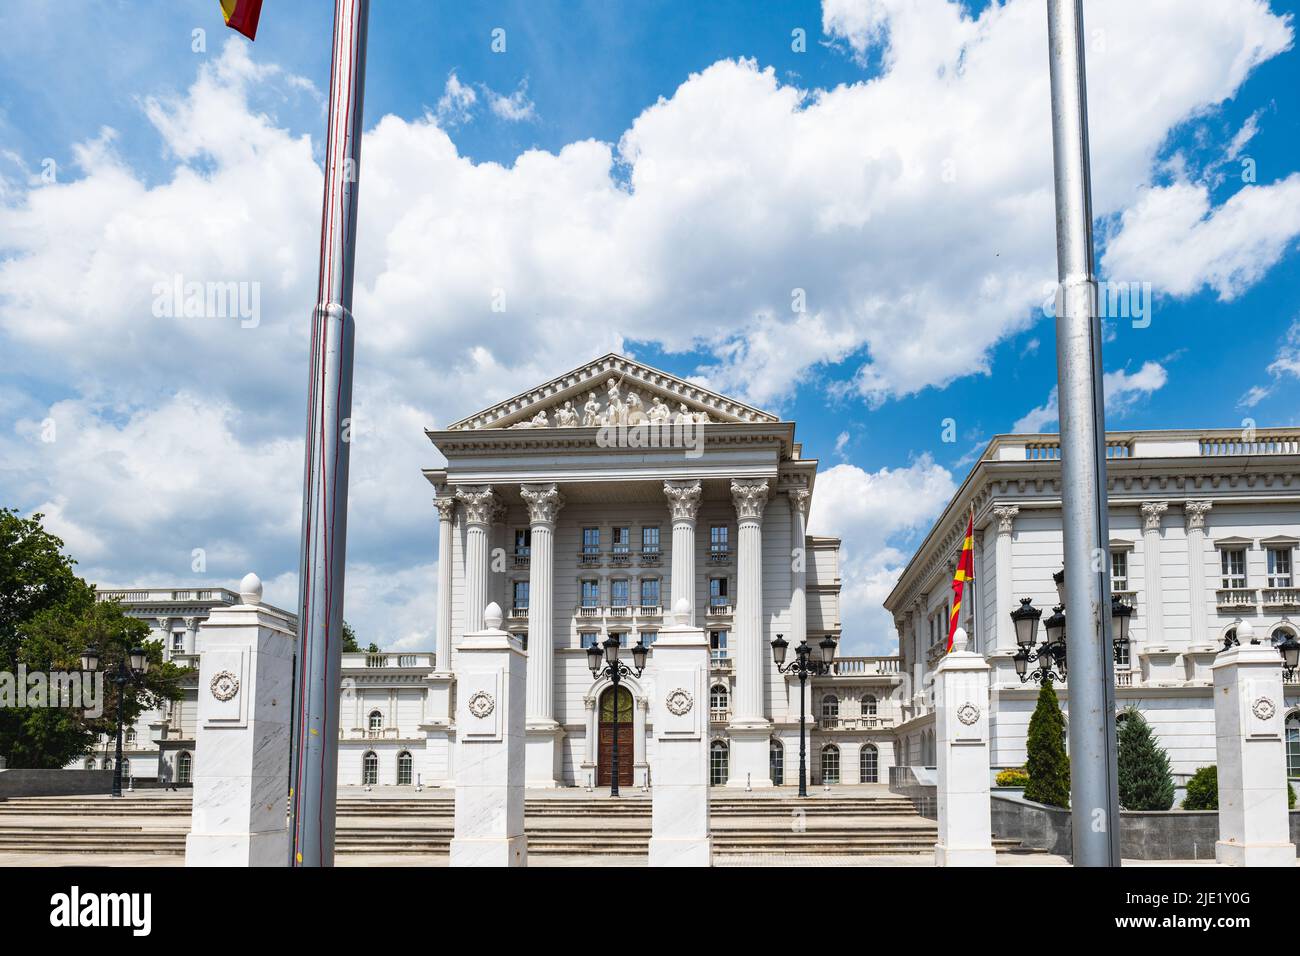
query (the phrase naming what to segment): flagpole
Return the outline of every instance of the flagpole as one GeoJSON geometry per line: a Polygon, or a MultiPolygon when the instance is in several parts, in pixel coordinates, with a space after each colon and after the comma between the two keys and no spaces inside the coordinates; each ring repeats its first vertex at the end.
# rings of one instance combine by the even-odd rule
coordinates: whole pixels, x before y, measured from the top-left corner
{"type": "Polygon", "coordinates": [[[1097,318],[1086,105],[1086,84],[1081,0],[1047,0],[1048,16],[1059,289],[1056,316],[1064,559],[1069,606],[1068,645],[1068,697],[1074,866],[1120,866],[1118,787],[1108,561],[1108,520],[1104,404],[1100,324],[1097,318]]]}
{"type": "Polygon", "coordinates": [[[352,298],[366,41],[369,0],[336,0],[326,141],[317,302],[312,318],[299,583],[299,648],[296,666],[290,781],[290,866],[333,866],[339,725],[339,706],[354,335],[352,298]]]}

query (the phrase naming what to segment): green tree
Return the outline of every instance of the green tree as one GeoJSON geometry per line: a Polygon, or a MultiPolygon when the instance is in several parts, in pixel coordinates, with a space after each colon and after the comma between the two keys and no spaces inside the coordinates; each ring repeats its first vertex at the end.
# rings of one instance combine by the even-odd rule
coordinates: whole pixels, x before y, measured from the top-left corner
{"type": "Polygon", "coordinates": [[[1153,810],[1164,811],[1172,808],[1174,800],[1174,786],[1167,754],[1158,744],[1147,722],[1137,710],[1131,708],[1126,710],[1120,723],[1118,735],[1118,779],[1119,799],[1122,807],[1129,810],[1153,810]]]}
{"type": "MultiPolygon", "coordinates": [[[[1210,765],[1198,769],[1188,781],[1182,810],[1218,810],[1217,765],[1210,765]]],[[[1289,809],[1294,809],[1296,804],[1296,796],[1294,788],[1288,780],[1287,787],[1289,809]]]]}
{"type": "Polygon", "coordinates": [[[1070,768],[1065,746],[1065,725],[1056,693],[1050,682],[1041,687],[1036,707],[1030,721],[1027,738],[1027,755],[1026,768],[1030,777],[1023,794],[1026,799],[1047,805],[1068,808],[1070,804],[1070,768]]]}
{"type": "Polygon", "coordinates": [[[359,652],[360,648],[356,638],[355,631],[345,619],[342,626],[343,637],[342,642],[342,651],[346,653],[349,652],[359,652]]]}
{"type": "MultiPolygon", "coordinates": [[[[149,629],[143,622],[128,617],[117,602],[96,602],[94,589],[72,571],[74,561],[63,553],[63,541],[43,530],[40,514],[26,520],[10,509],[0,509],[0,669],[16,674],[21,663],[29,673],[79,670],[82,650],[91,645],[99,647],[102,672],[110,672],[133,645],[146,648],[152,663],[141,687],[127,686],[121,706],[125,720],[132,723],[143,711],[180,696],[179,681],[185,670],[162,660],[162,644],[148,642],[149,629]]],[[[101,734],[114,733],[119,702],[116,686],[104,679],[101,715],[87,716],[84,707],[0,708],[0,753],[13,768],[57,768],[90,751],[101,734]]]]}

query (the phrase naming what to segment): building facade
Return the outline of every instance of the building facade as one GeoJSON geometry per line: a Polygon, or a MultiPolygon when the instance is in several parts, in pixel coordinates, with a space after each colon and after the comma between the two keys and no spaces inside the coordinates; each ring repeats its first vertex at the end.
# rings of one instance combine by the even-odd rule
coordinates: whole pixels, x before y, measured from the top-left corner
{"type": "MultiPolygon", "coordinates": [[[[1300,618],[1300,585],[1294,574],[1300,540],[1300,430],[1263,430],[1244,436],[1234,430],[1109,433],[1107,458],[1110,537],[1107,556],[1112,592],[1134,607],[1129,646],[1116,665],[1117,706],[1141,711],[1168,753],[1178,779],[1216,761],[1211,665],[1227,639],[1243,621],[1250,621],[1258,638],[1276,642],[1296,633],[1300,618]]],[[[1062,566],[1060,446],[1056,435],[1005,435],[994,438],[905,569],[885,603],[897,626],[905,689],[898,735],[900,763],[932,766],[935,756],[933,669],[945,651],[953,572],[970,508],[974,508],[976,581],[963,601],[964,625],[992,667],[990,713],[991,759],[994,769],[1023,765],[1028,722],[1036,702],[1038,686],[1021,682],[1014,665],[1016,642],[1010,614],[1025,596],[1048,617],[1059,600],[1053,576],[1062,566]]],[[[1288,770],[1300,777],[1300,685],[1286,684],[1288,770]]],[[[1069,676],[1056,686],[1068,721],[1069,676]]]]}

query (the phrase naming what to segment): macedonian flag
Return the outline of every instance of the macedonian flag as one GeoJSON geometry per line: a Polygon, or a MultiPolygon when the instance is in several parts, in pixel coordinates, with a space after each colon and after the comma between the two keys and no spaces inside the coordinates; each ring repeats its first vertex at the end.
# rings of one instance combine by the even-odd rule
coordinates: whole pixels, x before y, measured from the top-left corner
{"type": "Polygon", "coordinates": [[[251,40],[255,39],[256,32],[262,4],[262,0],[220,0],[220,4],[224,17],[227,26],[246,36],[251,40]]]}
{"type": "Polygon", "coordinates": [[[959,622],[965,584],[974,580],[973,563],[973,524],[974,510],[972,505],[971,511],[959,559],[952,583],[954,595],[951,612],[946,652],[952,652],[954,638],[959,622]]]}

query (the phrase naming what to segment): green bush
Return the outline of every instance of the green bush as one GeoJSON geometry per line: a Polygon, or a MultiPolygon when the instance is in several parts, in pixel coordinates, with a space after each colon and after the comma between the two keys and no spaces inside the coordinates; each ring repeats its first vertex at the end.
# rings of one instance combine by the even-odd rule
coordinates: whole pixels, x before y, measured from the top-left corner
{"type": "Polygon", "coordinates": [[[998,787],[1025,787],[1029,780],[1029,774],[1022,768],[1009,768],[1001,771],[996,775],[995,782],[998,787]]]}
{"type": "Polygon", "coordinates": [[[1186,810],[1218,810],[1217,765],[1209,765],[1198,769],[1188,782],[1186,796],[1181,807],[1186,810]]]}
{"type": "Polygon", "coordinates": [[[1118,732],[1118,787],[1120,804],[1124,809],[1144,811],[1167,811],[1173,807],[1175,791],[1167,754],[1157,743],[1146,720],[1136,709],[1126,710],[1118,732]]]}
{"type": "Polygon", "coordinates": [[[1024,793],[1026,799],[1047,805],[1068,808],[1070,804],[1070,768],[1065,746],[1065,725],[1054,689],[1049,682],[1040,689],[1037,705],[1030,721],[1027,738],[1027,759],[1025,768],[1029,777],[1024,793]]]}
{"type": "Polygon", "coordinates": [[[1288,780],[1288,809],[1295,809],[1296,801],[1296,794],[1294,788],[1288,780]]]}

